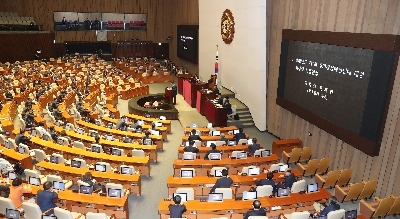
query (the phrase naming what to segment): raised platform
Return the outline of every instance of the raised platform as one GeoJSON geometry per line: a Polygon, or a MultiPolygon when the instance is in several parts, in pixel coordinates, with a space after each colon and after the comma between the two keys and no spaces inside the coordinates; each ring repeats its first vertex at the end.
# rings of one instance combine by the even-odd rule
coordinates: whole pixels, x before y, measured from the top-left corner
{"type": "Polygon", "coordinates": [[[156,109],[154,108],[148,108],[144,107],[145,103],[148,102],[152,102],[156,101],[160,103],[164,98],[164,94],[147,94],[149,95],[144,95],[130,99],[128,103],[129,113],[138,115],[143,116],[149,115],[151,117],[155,118],[159,118],[160,116],[164,116],[169,120],[177,120],[178,118],[179,113],[178,111],[173,104],[167,104],[165,103],[160,107],[156,109]]]}

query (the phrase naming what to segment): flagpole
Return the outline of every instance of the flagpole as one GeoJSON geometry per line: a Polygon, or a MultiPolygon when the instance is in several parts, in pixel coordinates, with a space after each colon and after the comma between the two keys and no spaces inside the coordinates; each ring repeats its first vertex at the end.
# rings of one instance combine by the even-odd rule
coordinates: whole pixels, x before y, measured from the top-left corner
{"type": "Polygon", "coordinates": [[[216,54],[215,67],[216,83],[214,84],[218,85],[218,81],[219,77],[218,78],[219,70],[219,66],[218,59],[219,61],[218,52],[218,43],[216,46],[216,54]]]}

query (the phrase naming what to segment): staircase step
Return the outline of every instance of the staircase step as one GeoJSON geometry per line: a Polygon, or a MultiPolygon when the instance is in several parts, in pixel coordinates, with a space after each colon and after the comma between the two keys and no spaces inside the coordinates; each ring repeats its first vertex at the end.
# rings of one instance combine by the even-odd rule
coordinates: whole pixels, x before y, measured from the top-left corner
{"type": "Polygon", "coordinates": [[[254,122],[252,123],[243,123],[242,122],[241,127],[246,128],[250,128],[255,126],[254,122]]]}
{"type": "Polygon", "coordinates": [[[236,111],[239,112],[250,112],[249,109],[250,108],[237,108],[236,111]]]}
{"type": "Polygon", "coordinates": [[[243,115],[238,114],[239,116],[239,118],[240,120],[245,119],[252,119],[252,118],[251,114],[247,114],[243,115]]]}

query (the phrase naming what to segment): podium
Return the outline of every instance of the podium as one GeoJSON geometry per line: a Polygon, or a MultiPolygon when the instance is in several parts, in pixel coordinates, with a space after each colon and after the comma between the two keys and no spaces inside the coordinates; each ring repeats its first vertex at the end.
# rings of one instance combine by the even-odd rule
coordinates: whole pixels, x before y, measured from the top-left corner
{"type": "Polygon", "coordinates": [[[302,141],[299,139],[287,139],[283,140],[277,140],[273,141],[272,146],[272,152],[273,154],[277,154],[278,156],[282,156],[282,152],[285,151],[288,153],[290,153],[291,152],[293,148],[302,148],[302,141]]]}
{"type": "Polygon", "coordinates": [[[171,104],[173,103],[173,92],[172,88],[167,87],[166,89],[165,87],[165,95],[164,93],[165,101],[166,103],[171,104]]]}

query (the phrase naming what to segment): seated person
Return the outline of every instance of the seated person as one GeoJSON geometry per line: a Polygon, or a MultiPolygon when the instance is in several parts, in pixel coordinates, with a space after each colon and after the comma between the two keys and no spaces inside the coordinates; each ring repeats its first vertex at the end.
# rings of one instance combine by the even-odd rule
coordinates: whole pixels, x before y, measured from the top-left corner
{"type": "Polygon", "coordinates": [[[266,179],[262,179],[259,181],[255,181],[256,186],[271,185],[273,189],[273,193],[275,194],[276,192],[276,185],[273,179],[274,175],[272,172],[268,172],[267,174],[267,178],[266,179]]]}
{"type": "Polygon", "coordinates": [[[116,125],[116,129],[121,130],[126,130],[127,126],[128,126],[126,122],[125,123],[125,118],[127,117],[123,116],[117,121],[116,125]]]}
{"type": "Polygon", "coordinates": [[[285,187],[287,188],[291,188],[294,182],[296,182],[296,178],[294,174],[293,172],[292,174],[291,168],[287,168],[285,171],[285,173],[283,177],[285,178],[285,180],[283,184],[281,183],[277,184],[277,188],[281,188],[285,187]]]}
{"type": "Polygon", "coordinates": [[[92,191],[95,192],[101,191],[102,193],[106,193],[106,188],[105,186],[100,184],[101,183],[97,183],[95,179],[92,178],[92,176],[91,172],[86,172],[82,178],[82,181],[88,184],[92,187],[92,191]]]}
{"type": "Polygon", "coordinates": [[[59,137],[63,137],[67,139],[69,144],[73,143],[72,142],[71,138],[67,135],[65,130],[62,130],[60,134],[62,135],[59,137]]]}
{"type": "Polygon", "coordinates": [[[219,141],[225,141],[226,144],[228,144],[228,140],[229,139],[225,138],[225,134],[223,132],[222,134],[221,132],[219,141]]]}
{"type": "Polygon", "coordinates": [[[136,129],[140,127],[140,128],[142,127],[138,124],[138,120],[136,119],[134,119],[131,125],[132,128],[136,129]]]}
{"type": "Polygon", "coordinates": [[[150,135],[150,131],[148,129],[145,133],[145,135],[142,139],[142,144],[144,144],[147,139],[151,139],[150,135]]]}
{"type": "Polygon", "coordinates": [[[194,146],[194,141],[189,141],[189,146],[187,146],[184,148],[184,152],[188,152],[197,153],[199,152],[199,149],[198,148],[194,146]]]}
{"type": "Polygon", "coordinates": [[[223,103],[223,97],[222,99],[221,94],[218,93],[215,99],[217,103],[218,104],[222,105],[223,103]]]}
{"type": "Polygon", "coordinates": [[[317,209],[319,210],[323,210],[319,212],[317,210],[314,215],[315,216],[327,216],[329,212],[337,210],[341,209],[340,208],[340,206],[335,197],[331,197],[326,200],[326,205],[323,209],[317,209]]]}
{"type": "Polygon", "coordinates": [[[214,193],[216,188],[231,188],[229,187],[233,184],[233,180],[228,176],[228,170],[226,169],[224,169],[220,172],[222,172],[222,177],[218,179],[210,191],[210,193],[214,193]]]}
{"type": "Polygon", "coordinates": [[[215,94],[219,94],[220,93],[218,88],[217,85],[214,85],[214,86],[212,90],[213,93],[215,94]]]}
{"type": "Polygon", "coordinates": [[[24,132],[21,128],[19,132],[16,136],[15,139],[16,146],[17,145],[19,146],[20,143],[22,143],[26,145],[29,140],[29,137],[28,137],[24,135],[24,132]]]}
{"type": "Polygon", "coordinates": [[[58,137],[58,136],[55,131],[54,128],[54,126],[50,126],[49,128],[49,132],[53,141],[57,141],[58,137]]]}
{"type": "Polygon", "coordinates": [[[192,141],[197,140],[202,141],[201,137],[198,135],[197,136],[197,131],[194,129],[192,129],[189,138],[188,136],[188,141],[192,141]]]}
{"type": "Polygon", "coordinates": [[[22,186],[22,180],[20,177],[16,177],[12,182],[12,186],[10,188],[10,193],[9,197],[13,202],[16,208],[20,208],[22,206],[23,200],[22,198],[24,193],[30,193],[32,192],[32,188],[31,185],[26,185],[22,186]]]}
{"type": "Polygon", "coordinates": [[[255,138],[252,139],[253,144],[248,146],[249,151],[249,155],[250,153],[253,157],[255,152],[256,151],[260,149],[260,144],[257,144],[257,139],[255,138]]]}
{"type": "Polygon", "coordinates": [[[173,197],[174,204],[169,205],[169,208],[168,206],[170,213],[170,218],[182,218],[183,213],[187,210],[185,205],[181,204],[181,196],[179,195],[175,195],[177,196],[173,197]]]}
{"type": "Polygon", "coordinates": [[[58,194],[57,193],[53,191],[53,183],[50,181],[46,181],[43,185],[43,190],[39,190],[37,193],[37,203],[40,208],[42,212],[44,212],[49,211],[45,214],[48,215],[52,215],[54,214],[54,210],[52,208],[54,208],[58,206],[54,203],[54,199],[58,198],[58,194]],[[51,209],[53,210],[49,210],[49,209],[51,209]]]}
{"type": "Polygon", "coordinates": [[[244,218],[244,219],[248,219],[251,216],[266,216],[267,212],[266,209],[261,207],[261,202],[258,200],[254,200],[252,206],[253,204],[253,209],[248,211],[245,215],[244,218]]]}
{"type": "Polygon", "coordinates": [[[234,136],[236,143],[237,145],[239,141],[241,139],[246,139],[246,136],[244,132],[243,134],[243,128],[239,128],[239,133],[236,133],[234,136]]]}
{"type": "Polygon", "coordinates": [[[229,99],[227,99],[223,105],[223,107],[227,109],[227,111],[226,109],[227,115],[231,115],[232,113],[232,106],[229,101],[229,99]]]}
{"type": "Polygon", "coordinates": [[[211,146],[211,150],[208,151],[205,156],[204,159],[206,159],[206,160],[210,158],[208,157],[210,153],[221,153],[221,151],[216,149],[216,145],[213,143],[211,143],[210,148],[211,146]]]}

